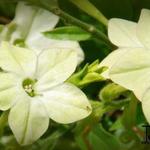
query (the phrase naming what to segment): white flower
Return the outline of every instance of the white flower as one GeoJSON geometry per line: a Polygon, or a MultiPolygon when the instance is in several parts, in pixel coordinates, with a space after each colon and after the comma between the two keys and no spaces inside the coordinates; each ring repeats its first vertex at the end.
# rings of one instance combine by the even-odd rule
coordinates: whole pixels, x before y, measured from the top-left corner
{"type": "Polygon", "coordinates": [[[71,123],[84,118],[88,116],[91,112],[91,106],[87,98],[83,92],[79,89],[73,85],[69,83],[64,83],[70,75],[74,72],[77,65],[77,59],[76,52],[72,50],[65,49],[52,49],[46,50],[41,53],[37,56],[32,50],[27,49],[13,46],[3,41],[0,48],[0,66],[4,71],[0,73],[0,110],[4,111],[10,109],[9,118],[9,125],[13,132],[18,142],[23,145],[30,144],[36,140],[47,130],[49,123],[49,118],[59,123],[71,123]]]}
{"type": "MultiPolygon", "coordinates": [[[[136,74],[135,72],[135,68],[139,68],[139,64],[142,63],[143,65],[147,62],[142,58],[146,56],[141,56],[140,54],[144,53],[145,50],[150,50],[150,18],[149,20],[150,15],[150,11],[146,9],[143,9],[139,20],[138,23],[133,22],[121,19],[112,19],[109,21],[108,32],[109,37],[112,43],[113,43],[118,46],[118,49],[113,52],[106,57],[101,63],[100,66],[107,66],[109,69],[102,74],[106,78],[110,78],[115,82],[123,86],[128,89],[135,91],[136,96],[137,96],[140,100],[142,95],[145,90],[145,86],[147,87],[147,85],[143,85],[140,83],[137,85],[138,84],[136,83],[141,81],[135,75],[137,75],[137,71],[136,74]],[[124,66],[125,71],[129,71],[132,70],[132,73],[135,73],[134,75],[129,74],[125,74],[121,73],[124,66]],[[117,72],[113,70],[115,69],[116,71],[117,67],[120,72],[117,73],[117,72]],[[128,57],[133,60],[130,61],[128,57]],[[130,81],[129,82],[129,78],[126,76],[130,77],[130,81]],[[134,66],[137,65],[136,67],[134,66]]],[[[140,75],[140,77],[144,77],[142,76],[140,75]]]]}
{"type": "Polygon", "coordinates": [[[3,40],[10,41],[13,45],[16,41],[21,40],[25,43],[26,47],[32,49],[36,51],[36,53],[40,53],[43,49],[58,48],[72,49],[78,52],[78,63],[82,62],[84,59],[84,54],[78,42],[74,41],[64,40],[57,40],[46,38],[42,33],[46,31],[52,30],[55,27],[59,20],[59,17],[48,11],[41,8],[31,6],[27,5],[23,2],[19,2],[16,9],[16,13],[15,17],[12,22],[5,27],[1,34],[1,40],[3,40]]]}
{"type": "Polygon", "coordinates": [[[109,36],[111,41],[119,47],[116,51],[112,52],[109,56],[104,59],[100,65],[101,66],[108,66],[109,69],[103,74],[104,76],[109,78],[115,82],[134,92],[137,97],[142,103],[143,111],[149,123],[150,123],[150,10],[144,9],[143,9],[139,20],[137,24],[133,22],[120,19],[114,19],[110,20],[108,30],[109,36]]]}

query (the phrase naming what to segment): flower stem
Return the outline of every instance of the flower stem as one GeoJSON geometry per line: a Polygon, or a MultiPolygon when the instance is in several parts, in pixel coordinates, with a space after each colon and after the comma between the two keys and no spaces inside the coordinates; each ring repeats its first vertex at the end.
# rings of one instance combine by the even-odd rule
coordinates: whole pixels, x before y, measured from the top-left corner
{"type": "Polygon", "coordinates": [[[56,8],[54,9],[49,10],[51,11],[55,14],[61,17],[61,19],[65,20],[65,22],[67,22],[71,24],[76,25],[80,27],[84,30],[90,33],[97,38],[103,41],[105,41],[103,42],[112,48],[114,48],[114,45],[113,45],[105,34],[95,27],[94,26],[84,22],[70,15],[62,10],[58,8],[56,8]]]}
{"type": "Polygon", "coordinates": [[[6,125],[8,121],[8,117],[9,111],[4,111],[0,117],[0,138],[2,136],[4,129],[4,128],[6,125]]]}
{"type": "Polygon", "coordinates": [[[108,46],[112,49],[114,49],[117,47],[113,45],[105,34],[94,26],[90,24],[84,22],[74,17],[67,13],[62,10],[57,6],[52,7],[48,2],[41,1],[41,2],[40,6],[48,10],[49,11],[53,12],[54,14],[59,16],[63,21],[64,19],[64,21],[69,23],[80,27],[84,30],[90,33],[97,38],[101,40],[108,46]]]}
{"type": "Polygon", "coordinates": [[[108,23],[108,21],[106,17],[88,0],[69,0],[79,8],[85,12],[89,15],[96,19],[101,23],[107,27],[108,23]]]}

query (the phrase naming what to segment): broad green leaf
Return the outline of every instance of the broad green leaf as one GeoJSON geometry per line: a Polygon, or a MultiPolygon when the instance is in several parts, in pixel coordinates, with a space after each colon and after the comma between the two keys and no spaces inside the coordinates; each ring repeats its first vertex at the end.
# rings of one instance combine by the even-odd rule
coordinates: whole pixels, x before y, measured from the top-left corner
{"type": "Polygon", "coordinates": [[[101,125],[96,125],[92,130],[89,135],[89,140],[92,147],[92,150],[101,150],[99,149],[106,150],[120,150],[120,144],[116,138],[111,134],[106,131],[101,125]]]}
{"type": "Polygon", "coordinates": [[[91,34],[90,34],[82,29],[78,27],[74,26],[69,26],[67,27],[59,27],[55,29],[50,31],[44,32],[44,35],[48,38],[53,39],[68,40],[80,41],[87,40],[91,37],[91,34]]]}

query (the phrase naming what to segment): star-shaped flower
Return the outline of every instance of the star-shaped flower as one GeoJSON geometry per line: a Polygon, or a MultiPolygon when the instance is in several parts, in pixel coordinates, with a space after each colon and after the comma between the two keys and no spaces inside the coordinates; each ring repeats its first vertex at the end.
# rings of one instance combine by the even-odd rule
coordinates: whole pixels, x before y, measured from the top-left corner
{"type": "Polygon", "coordinates": [[[23,145],[30,144],[36,140],[47,130],[49,123],[49,118],[59,123],[71,123],[84,118],[88,116],[91,112],[91,106],[87,98],[83,92],[79,89],[73,85],[65,82],[72,73],[74,72],[77,65],[77,56],[75,51],[67,49],[49,49],[44,51],[37,56],[34,51],[31,50],[10,45],[10,43],[2,42],[0,49],[0,67],[4,70],[0,74],[0,110],[4,111],[10,109],[9,118],[9,125],[13,132],[18,142],[23,145]]]}
{"type": "Polygon", "coordinates": [[[150,68],[150,10],[144,9],[143,9],[139,20],[137,24],[133,22],[120,19],[111,19],[109,23],[108,32],[111,41],[119,47],[118,50],[117,50],[113,52],[101,62],[100,66],[108,66],[108,70],[102,75],[110,79],[128,89],[133,91],[137,97],[142,103],[143,110],[146,117],[150,124],[150,68]]]}
{"type": "Polygon", "coordinates": [[[23,2],[19,2],[16,8],[16,13],[15,17],[12,21],[11,23],[4,27],[0,36],[0,39],[3,40],[11,42],[13,44],[17,44],[15,43],[21,42],[23,43],[25,47],[35,50],[36,53],[40,53],[43,50],[53,48],[59,48],[72,49],[76,51],[77,51],[78,57],[78,63],[82,62],[84,59],[84,54],[82,49],[77,41],[63,40],[57,40],[46,38],[42,33],[53,29],[57,24],[59,20],[59,17],[48,11],[41,8],[30,6],[23,2]]]}

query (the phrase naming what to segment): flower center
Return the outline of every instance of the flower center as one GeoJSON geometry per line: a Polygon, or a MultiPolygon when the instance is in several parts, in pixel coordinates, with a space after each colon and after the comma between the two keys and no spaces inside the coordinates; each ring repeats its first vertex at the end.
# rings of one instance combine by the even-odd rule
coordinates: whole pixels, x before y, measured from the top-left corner
{"type": "Polygon", "coordinates": [[[36,79],[32,80],[34,79],[26,78],[27,79],[23,80],[22,84],[23,88],[28,95],[32,97],[34,97],[36,94],[34,90],[34,84],[38,81],[36,79]]]}

